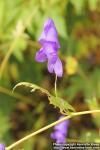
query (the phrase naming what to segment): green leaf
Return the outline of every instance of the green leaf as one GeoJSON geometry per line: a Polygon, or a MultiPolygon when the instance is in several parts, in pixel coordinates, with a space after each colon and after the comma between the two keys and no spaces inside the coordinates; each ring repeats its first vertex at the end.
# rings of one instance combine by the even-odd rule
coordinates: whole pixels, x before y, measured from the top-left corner
{"type": "Polygon", "coordinates": [[[35,90],[39,90],[47,95],[50,102],[50,104],[55,105],[53,106],[59,108],[61,113],[65,115],[71,114],[70,113],[75,111],[73,107],[67,102],[62,99],[63,98],[57,97],[56,97],[52,95],[45,89],[35,84],[30,83],[26,82],[21,82],[16,85],[15,86],[13,89],[13,92],[17,87],[22,86],[24,86],[29,87],[31,92],[34,92],[35,90]]]}
{"type": "Polygon", "coordinates": [[[54,105],[54,106],[59,108],[61,113],[65,115],[68,114],[72,113],[70,112],[75,112],[75,109],[67,102],[61,98],[59,97],[51,96],[50,98],[49,96],[50,103],[54,105]]]}
{"type": "Polygon", "coordinates": [[[15,101],[12,100],[10,96],[0,93],[0,139],[1,141],[5,141],[5,144],[10,142],[11,141],[11,137],[9,138],[7,137],[11,136],[9,134],[9,130],[11,129],[11,125],[10,121],[11,117],[11,114],[13,110],[15,105],[15,101]]]}
{"type": "Polygon", "coordinates": [[[23,52],[26,48],[27,44],[25,35],[23,35],[23,36],[18,38],[16,46],[13,52],[13,54],[17,59],[18,61],[23,62],[24,61],[23,52]]]}
{"type": "Polygon", "coordinates": [[[33,139],[26,141],[23,146],[23,150],[31,150],[33,146],[33,142],[34,144],[33,139]]]}
{"type": "Polygon", "coordinates": [[[96,10],[97,6],[98,0],[88,0],[90,9],[91,10],[93,11],[96,10]]]}
{"type": "Polygon", "coordinates": [[[0,32],[2,29],[3,22],[4,10],[4,1],[1,0],[0,3],[0,32]]]}
{"type": "Polygon", "coordinates": [[[97,131],[96,133],[94,130],[90,130],[86,131],[88,130],[84,130],[81,132],[81,136],[79,137],[79,141],[86,142],[94,142],[99,144],[100,142],[100,136],[97,131]]]}
{"type": "MultiPolygon", "coordinates": [[[[90,98],[85,98],[86,103],[87,103],[90,110],[94,110],[98,109],[99,111],[100,107],[98,100],[97,101],[96,97],[92,97],[90,98]]],[[[93,115],[92,115],[94,123],[98,126],[99,129],[100,126],[100,120],[99,122],[100,118],[100,115],[96,114],[95,114],[93,115]]]]}
{"type": "Polygon", "coordinates": [[[31,90],[29,91],[34,92],[35,90],[39,90],[44,93],[48,96],[51,96],[49,92],[45,89],[35,84],[34,84],[27,82],[21,82],[16,85],[15,86],[13,89],[13,92],[17,87],[21,86],[25,86],[30,88],[31,90]]]}
{"type": "Polygon", "coordinates": [[[9,120],[8,122],[9,119],[7,115],[6,117],[4,113],[3,115],[3,112],[0,111],[0,141],[3,137],[4,139],[4,134],[6,134],[10,127],[9,120]]]}
{"type": "Polygon", "coordinates": [[[77,13],[81,13],[82,11],[83,5],[84,7],[85,1],[83,0],[71,0],[71,1],[75,8],[77,12],[77,13]]]}

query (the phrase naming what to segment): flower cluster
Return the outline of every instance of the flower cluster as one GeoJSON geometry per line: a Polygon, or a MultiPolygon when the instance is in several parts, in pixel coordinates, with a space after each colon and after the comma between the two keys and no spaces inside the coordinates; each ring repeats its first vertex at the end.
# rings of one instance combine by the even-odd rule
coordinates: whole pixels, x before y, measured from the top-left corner
{"type": "Polygon", "coordinates": [[[52,19],[50,17],[49,20],[48,18],[44,24],[44,29],[39,39],[39,43],[40,43],[42,47],[41,48],[36,54],[35,59],[36,61],[41,62],[48,61],[48,71],[51,73],[55,73],[58,77],[62,77],[63,71],[62,67],[62,63],[58,56],[58,49],[60,48],[60,44],[58,40],[58,34],[56,28],[52,19]]]}
{"type": "MultiPolygon", "coordinates": [[[[69,121],[70,120],[66,120],[62,122],[54,127],[55,131],[52,133],[51,134],[51,138],[57,141],[55,142],[57,143],[66,143],[66,139],[68,131],[69,121]]],[[[61,116],[59,119],[63,118],[65,116],[61,116]]]]}
{"type": "Polygon", "coordinates": [[[5,150],[5,146],[2,144],[0,144],[0,150],[5,150]]]}

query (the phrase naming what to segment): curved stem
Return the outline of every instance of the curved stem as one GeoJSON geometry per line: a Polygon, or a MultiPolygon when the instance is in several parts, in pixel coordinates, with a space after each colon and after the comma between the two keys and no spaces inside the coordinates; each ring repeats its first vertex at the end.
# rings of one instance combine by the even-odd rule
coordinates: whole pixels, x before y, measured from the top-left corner
{"type": "Polygon", "coordinates": [[[6,150],[9,150],[15,147],[23,142],[36,135],[54,126],[64,121],[65,120],[67,120],[73,117],[78,116],[79,116],[87,114],[96,113],[100,113],[100,110],[90,110],[92,111],[88,111],[76,112],[72,113],[68,116],[66,116],[63,118],[59,120],[52,123],[51,124],[44,127],[30,134],[18,141],[14,143],[7,147],[6,146],[6,150]]]}

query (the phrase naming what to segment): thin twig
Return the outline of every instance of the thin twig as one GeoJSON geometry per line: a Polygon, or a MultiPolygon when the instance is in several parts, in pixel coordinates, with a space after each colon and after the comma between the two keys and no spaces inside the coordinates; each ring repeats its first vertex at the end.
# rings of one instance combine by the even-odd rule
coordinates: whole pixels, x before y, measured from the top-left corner
{"type": "Polygon", "coordinates": [[[55,77],[55,86],[54,84],[55,88],[55,95],[57,98],[57,74],[55,77]]]}
{"type": "Polygon", "coordinates": [[[85,111],[72,113],[70,114],[72,115],[66,116],[63,118],[59,120],[52,123],[51,124],[44,127],[30,134],[18,141],[14,143],[7,147],[6,146],[6,150],[9,150],[17,146],[23,142],[27,140],[40,133],[58,124],[73,117],[78,116],[89,114],[94,113],[100,113],[100,110],[93,110],[89,111],[85,111]]]}

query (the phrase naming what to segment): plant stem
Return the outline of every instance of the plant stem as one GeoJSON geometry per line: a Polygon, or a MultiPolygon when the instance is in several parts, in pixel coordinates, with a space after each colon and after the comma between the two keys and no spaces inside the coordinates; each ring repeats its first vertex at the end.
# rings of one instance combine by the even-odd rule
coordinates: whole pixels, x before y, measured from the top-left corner
{"type": "Polygon", "coordinates": [[[57,98],[57,74],[55,77],[55,95],[57,98]]]}
{"type": "Polygon", "coordinates": [[[15,92],[16,93],[14,93],[8,89],[4,87],[0,86],[0,93],[6,94],[10,96],[14,97],[25,102],[30,104],[31,102],[32,101],[28,98],[20,94],[15,92]]]}
{"type": "Polygon", "coordinates": [[[96,113],[100,113],[100,110],[90,110],[92,111],[88,111],[76,112],[71,113],[69,116],[65,116],[65,117],[59,120],[54,122],[49,125],[46,126],[30,134],[18,141],[14,143],[7,147],[6,146],[6,150],[9,150],[15,147],[23,142],[36,135],[54,126],[64,121],[65,120],[67,120],[73,117],[78,116],[84,115],[87,114],[96,113]]]}

